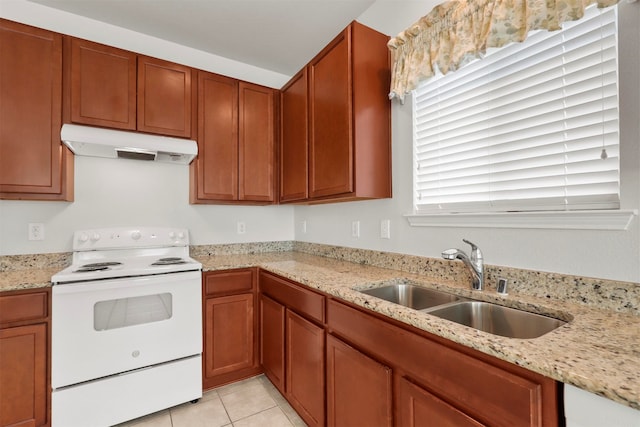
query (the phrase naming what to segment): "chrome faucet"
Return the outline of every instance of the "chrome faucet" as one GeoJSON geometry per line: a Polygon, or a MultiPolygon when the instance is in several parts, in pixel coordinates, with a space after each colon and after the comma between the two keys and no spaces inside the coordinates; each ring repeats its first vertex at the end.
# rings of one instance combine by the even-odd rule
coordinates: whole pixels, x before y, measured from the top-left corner
{"type": "Polygon", "coordinates": [[[477,290],[483,290],[484,285],[483,262],[483,258],[482,253],[478,247],[473,243],[463,238],[463,242],[471,245],[471,254],[469,258],[464,251],[455,248],[449,249],[442,252],[442,256],[444,259],[451,260],[460,259],[470,270],[472,277],[472,289],[477,290]]]}

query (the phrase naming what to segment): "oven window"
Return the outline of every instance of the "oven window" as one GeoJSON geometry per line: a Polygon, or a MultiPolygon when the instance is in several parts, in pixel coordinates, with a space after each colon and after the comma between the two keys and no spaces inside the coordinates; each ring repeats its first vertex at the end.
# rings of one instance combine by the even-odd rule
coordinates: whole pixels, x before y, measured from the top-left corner
{"type": "Polygon", "coordinates": [[[141,296],[101,301],[94,304],[94,330],[99,331],[108,330],[161,321],[171,318],[172,314],[172,295],[168,293],[141,296]]]}

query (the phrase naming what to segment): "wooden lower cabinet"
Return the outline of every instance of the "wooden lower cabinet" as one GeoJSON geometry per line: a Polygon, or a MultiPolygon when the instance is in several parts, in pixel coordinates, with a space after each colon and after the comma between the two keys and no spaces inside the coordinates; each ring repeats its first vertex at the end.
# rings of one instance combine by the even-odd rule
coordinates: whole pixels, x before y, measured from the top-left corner
{"type": "Polygon", "coordinates": [[[206,272],[203,277],[203,331],[204,335],[203,344],[203,389],[207,389],[257,374],[260,370],[257,355],[256,317],[255,302],[255,269],[250,269],[219,272],[206,272]]]}
{"type": "Polygon", "coordinates": [[[261,272],[259,276],[260,296],[261,364],[266,375],[280,391],[308,426],[325,426],[325,361],[324,296],[292,282],[269,273],[261,272]]]}
{"type": "MultiPolygon", "coordinates": [[[[392,369],[369,357],[331,335],[327,335],[326,350],[327,426],[373,426],[384,427],[393,425],[392,369]]],[[[408,424],[398,423],[403,426],[408,424]]]]}
{"type": "Polygon", "coordinates": [[[510,427],[555,427],[561,424],[559,388],[556,381],[510,363],[502,361],[464,346],[393,321],[381,315],[367,312],[359,308],[330,299],[327,304],[327,326],[330,331],[354,347],[366,351],[368,355],[384,362],[394,370],[396,425],[454,426],[483,425],[510,427]]]}
{"type": "Polygon", "coordinates": [[[400,377],[397,382],[396,391],[397,425],[405,427],[481,427],[486,425],[473,419],[464,413],[422,388],[416,385],[404,378],[400,377]]]}
{"type": "Polygon", "coordinates": [[[32,291],[11,291],[0,293],[0,426],[25,427],[48,426],[50,422],[49,341],[49,290],[32,291]]]}
{"type": "Polygon", "coordinates": [[[286,340],[285,344],[286,352],[286,392],[292,406],[309,426],[325,426],[324,396],[325,374],[324,354],[325,336],[324,328],[318,326],[287,309],[286,318],[286,340]]]}
{"type": "Polygon", "coordinates": [[[556,381],[536,373],[349,303],[318,292],[308,287],[265,271],[259,271],[260,303],[261,365],[265,373],[309,426],[397,426],[460,427],[469,426],[524,427],[555,427],[563,425],[561,389],[556,381]]]}
{"type": "Polygon", "coordinates": [[[281,393],[285,395],[285,347],[284,343],[285,335],[285,307],[267,296],[261,295],[260,300],[260,362],[265,374],[281,393]]]}

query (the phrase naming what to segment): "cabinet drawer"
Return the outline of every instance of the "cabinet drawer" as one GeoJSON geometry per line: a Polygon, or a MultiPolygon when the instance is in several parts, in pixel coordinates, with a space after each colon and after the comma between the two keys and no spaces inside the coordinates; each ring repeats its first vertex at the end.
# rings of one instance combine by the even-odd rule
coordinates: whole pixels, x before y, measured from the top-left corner
{"type": "Polygon", "coordinates": [[[262,272],[260,275],[260,288],[263,293],[267,295],[301,314],[311,318],[320,322],[324,322],[324,310],[325,298],[324,296],[294,284],[286,280],[270,274],[262,272]]]}
{"type": "Polygon", "coordinates": [[[39,292],[34,292],[5,295],[0,294],[0,324],[33,320],[44,319],[48,317],[48,291],[41,291],[39,292]]]}
{"type": "Polygon", "coordinates": [[[501,426],[532,426],[553,425],[557,403],[557,391],[555,381],[538,374],[463,348],[455,343],[447,344],[422,336],[330,299],[327,309],[327,324],[332,331],[356,346],[364,349],[392,366],[399,367],[427,389],[445,401],[458,402],[461,410],[478,420],[501,420],[501,426]],[[491,397],[486,396],[487,390],[491,390],[491,397]]]}
{"type": "Polygon", "coordinates": [[[242,270],[235,270],[220,272],[210,272],[204,273],[204,279],[205,295],[218,295],[242,292],[251,292],[254,287],[254,269],[244,269],[242,270]]]}

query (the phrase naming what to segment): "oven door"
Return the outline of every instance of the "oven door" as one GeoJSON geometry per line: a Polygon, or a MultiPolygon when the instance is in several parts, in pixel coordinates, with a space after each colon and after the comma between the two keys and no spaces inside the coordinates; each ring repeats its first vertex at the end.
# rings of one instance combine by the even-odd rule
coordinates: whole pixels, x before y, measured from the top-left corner
{"type": "Polygon", "coordinates": [[[200,271],[167,274],[56,285],[52,288],[52,388],[58,388],[202,353],[201,275],[200,271]]]}

